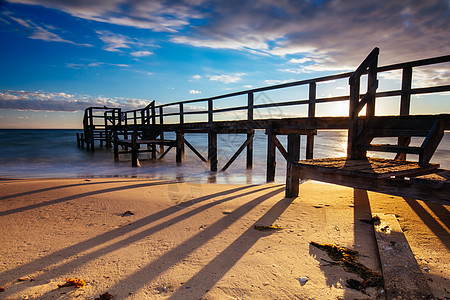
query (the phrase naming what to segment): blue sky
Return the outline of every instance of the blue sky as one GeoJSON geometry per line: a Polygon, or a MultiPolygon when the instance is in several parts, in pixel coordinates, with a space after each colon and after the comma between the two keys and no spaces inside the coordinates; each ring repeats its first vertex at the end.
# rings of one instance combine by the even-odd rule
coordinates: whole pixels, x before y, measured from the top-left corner
{"type": "MultiPolygon", "coordinates": [[[[81,124],[81,110],[92,105],[131,108],[143,107],[152,100],[162,103],[212,96],[257,87],[333,74],[353,70],[375,45],[381,49],[380,65],[450,54],[450,9],[448,0],[406,1],[402,0],[382,1],[303,0],[221,1],[187,0],[181,1],[65,0],[14,0],[0,2],[0,128],[79,128],[81,124]]],[[[450,72],[447,64],[437,72],[426,71],[414,75],[416,82],[427,79],[449,83],[450,72]]],[[[437,112],[450,113],[450,105],[438,96],[426,106],[437,112]]],[[[284,95],[265,95],[271,101],[277,101],[279,96],[292,101],[300,92],[288,92],[284,95]]],[[[343,92],[340,86],[328,86],[319,92],[325,96],[343,92]]],[[[396,110],[396,104],[386,104],[385,111],[396,110]]],[[[399,84],[399,77],[388,84],[399,84]]],[[[238,98],[224,105],[237,104],[238,98]]],[[[346,111],[345,106],[336,109],[346,111]]]]}

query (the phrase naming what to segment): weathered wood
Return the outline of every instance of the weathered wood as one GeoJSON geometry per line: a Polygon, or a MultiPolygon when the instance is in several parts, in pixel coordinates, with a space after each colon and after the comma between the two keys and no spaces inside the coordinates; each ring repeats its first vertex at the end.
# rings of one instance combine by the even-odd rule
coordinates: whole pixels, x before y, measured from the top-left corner
{"type": "Polygon", "coordinates": [[[267,130],[267,137],[268,141],[267,148],[267,161],[266,178],[266,182],[272,182],[275,180],[276,162],[276,145],[275,141],[277,135],[273,134],[273,130],[270,126],[267,130]]]}
{"type": "Polygon", "coordinates": [[[316,99],[316,84],[315,82],[311,82],[309,85],[309,96],[308,113],[308,117],[311,118],[315,117],[316,99]]]}
{"type": "Polygon", "coordinates": [[[407,162],[375,158],[369,158],[358,160],[349,160],[346,158],[329,158],[327,159],[303,160],[293,164],[301,168],[306,168],[317,171],[318,173],[343,174],[353,176],[365,177],[366,179],[375,178],[389,178],[394,176],[409,177],[431,173],[440,166],[437,164],[430,164],[422,166],[415,162],[407,162]]]}
{"type": "Polygon", "coordinates": [[[437,120],[431,129],[429,133],[423,142],[421,146],[422,151],[419,155],[419,164],[424,165],[428,163],[431,159],[440,142],[444,135],[444,128],[442,122],[439,120],[437,120]]]}
{"type": "Polygon", "coordinates": [[[184,138],[184,142],[188,147],[190,150],[194,152],[197,156],[198,157],[204,162],[208,162],[207,161],[193,146],[185,139],[184,138]]]}
{"type": "Polygon", "coordinates": [[[306,147],[306,159],[313,159],[314,139],[314,134],[307,134],[306,147]]]}
{"type": "Polygon", "coordinates": [[[249,140],[249,142],[247,145],[246,166],[247,170],[248,170],[252,169],[253,165],[253,146],[254,130],[251,130],[251,131],[247,133],[247,140],[249,140]]]}
{"type": "Polygon", "coordinates": [[[81,133],[76,133],[77,145],[78,149],[79,148],[81,147],[80,134],[81,133]]]}
{"type": "Polygon", "coordinates": [[[217,151],[217,133],[211,130],[208,134],[208,160],[210,164],[210,171],[213,172],[217,172],[218,168],[217,151]]]}
{"type": "Polygon", "coordinates": [[[390,214],[375,213],[371,216],[379,218],[380,221],[374,225],[375,233],[383,276],[386,295],[386,300],[397,299],[432,299],[433,296],[424,276],[420,269],[418,264],[406,238],[395,215],[390,214]]]}
{"type": "Polygon", "coordinates": [[[287,164],[286,183],[286,197],[289,198],[297,197],[299,192],[299,180],[298,173],[295,169],[294,162],[298,162],[300,155],[300,135],[296,133],[289,133],[288,138],[287,164]]]}
{"type": "Polygon", "coordinates": [[[174,146],[169,146],[161,155],[158,159],[158,160],[162,160],[173,147],[174,146]]]}
{"type": "Polygon", "coordinates": [[[368,144],[370,145],[365,145],[359,146],[362,148],[369,151],[389,152],[398,153],[399,153],[420,154],[422,150],[421,151],[421,147],[416,147],[402,146],[386,144],[368,144]]]}
{"type": "Polygon", "coordinates": [[[176,162],[177,164],[181,164],[184,158],[184,150],[185,152],[184,145],[185,144],[184,141],[185,141],[184,136],[184,132],[180,131],[177,131],[176,134],[176,162]]]}
{"type": "Polygon", "coordinates": [[[137,132],[133,132],[132,137],[132,145],[131,149],[132,159],[132,167],[138,167],[138,157],[139,145],[137,142],[138,137],[138,133],[137,132]]]}
{"type": "Polygon", "coordinates": [[[249,135],[251,136],[246,139],[246,140],[240,147],[236,152],[225,165],[222,169],[221,171],[224,172],[235,160],[240,154],[248,145],[253,139],[253,135],[249,135]]]}
{"type": "Polygon", "coordinates": [[[273,143],[274,141],[276,147],[280,152],[285,159],[288,160],[288,153],[283,146],[279,140],[276,135],[274,135],[273,139],[273,143]]]}
{"type": "MultiPolygon", "coordinates": [[[[429,179],[425,184],[412,178],[397,177],[391,178],[372,178],[358,175],[341,173],[342,172],[323,172],[316,168],[311,168],[307,166],[303,166],[301,167],[295,167],[294,170],[302,180],[309,179],[330,183],[346,186],[354,188],[372,191],[403,197],[418,199],[446,205],[450,205],[450,200],[448,195],[450,195],[450,189],[449,185],[444,185],[434,188],[430,188],[430,184],[429,179]]],[[[285,190],[288,194],[288,189],[285,190]]]]}

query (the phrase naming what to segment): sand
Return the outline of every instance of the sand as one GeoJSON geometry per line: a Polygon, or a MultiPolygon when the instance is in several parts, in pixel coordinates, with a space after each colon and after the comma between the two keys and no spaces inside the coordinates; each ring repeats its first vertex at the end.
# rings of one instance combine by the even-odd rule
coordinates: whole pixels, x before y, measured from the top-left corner
{"type": "Polygon", "coordinates": [[[365,293],[346,287],[347,278],[360,279],[356,274],[347,272],[340,266],[327,264],[323,259],[330,260],[325,252],[310,245],[310,241],[335,244],[360,251],[360,262],[375,271],[380,273],[380,263],[372,225],[358,221],[369,218],[373,212],[396,214],[417,261],[435,297],[450,297],[450,207],[311,181],[300,185],[300,198],[284,199],[284,185],[275,184],[257,185],[229,185],[184,183],[123,178],[96,179],[38,179],[0,180],[0,287],[5,288],[0,294],[0,299],[92,299],[107,292],[119,299],[382,299],[382,289],[369,288],[365,293]],[[82,288],[58,287],[66,278],[81,278],[88,284],[82,288]],[[257,231],[253,225],[273,225],[284,228],[277,231],[257,231]]]}

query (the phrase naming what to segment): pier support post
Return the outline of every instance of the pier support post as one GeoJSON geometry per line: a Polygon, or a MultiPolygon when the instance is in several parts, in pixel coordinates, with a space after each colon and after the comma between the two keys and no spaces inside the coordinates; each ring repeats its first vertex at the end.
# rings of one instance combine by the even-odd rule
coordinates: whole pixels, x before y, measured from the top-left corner
{"type": "Polygon", "coordinates": [[[273,131],[273,127],[269,127],[266,132],[268,137],[267,158],[266,183],[267,182],[272,182],[275,180],[276,160],[276,145],[275,140],[276,136],[273,131]]]}
{"type": "Polygon", "coordinates": [[[208,134],[208,160],[210,164],[210,171],[213,172],[217,172],[218,167],[217,148],[217,133],[211,130],[208,134]]]}
{"type": "Polygon", "coordinates": [[[77,147],[80,148],[81,147],[80,140],[80,134],[78,133],[76,133],[77,143],[77,147]]]}
{"type": "Polygon", "coordinates": [[[251,130],[251,131],[247,133],[247,140],[250,140],[247,146],[247,156],[246,167],[248,170],[252,169],[253,161],[253,146],[254,130],[251,130]]]}
{"type": "Polygon", "coordinates": [[[306,159],[313,159],[314,140],[314,135],[313,133],[309,133],[307,134],[306,151],[306,159]]]}
{"type": "Polygon", "coordinates": [[[177,131],[176,134],[176,162],[177,164],[181,164],[183,159],[184,159],[184,132],[180,131],[177,131]]]}
{"type": "Polygon", "coordinates": [[[132,167],[138,167],[138,154],[139,146],[137,142],[137,136],[138,136],[137,132],[133,132],[132,137],[132,151],[131,149],[132,156],[132,167]]]}
{"type": "Polygon", "coordinates": [[[119,158],[118,139],[117,131],[115,131],[114,134],[113,138],[114,138],[113,144],[114,156],[114,160],[115,162],[119,162],[119,158]]]}
{"type": "Polygon", "coordinates": [[[81,149],[83,149],[84,151],[85,147],[84,133],[81,133],[80,136],[81,149]]]}
{"type": "Polygon", "coordinates": [[[286,186],[286,197],[289,198],[297,197],[299,192],[299,180],[298,173],[296,169],[293,164],[294,162],[298,162],[300,157],[300,134],[296,133],[288,133],[288,148],[287,163],[286,186]]]}

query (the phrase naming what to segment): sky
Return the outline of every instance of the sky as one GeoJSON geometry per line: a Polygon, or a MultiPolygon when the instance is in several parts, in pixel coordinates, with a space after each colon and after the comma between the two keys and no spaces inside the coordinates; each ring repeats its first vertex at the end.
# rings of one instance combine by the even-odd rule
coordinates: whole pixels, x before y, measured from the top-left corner
{"type": "MultiPolygon", "coordinates": [[[[0,128],[81,128],[82,111],[89,106],[121,107],[125,109],[142,108],[154,99],[159,104],[207,97],[275,84],[312,78],[354,70],[374,47],[380,47],[379,65],[383,65],[450,54],[450,0],[392,0],[388,1],[298,0],[222,1],[191,0],[155,1],[133,0],[0,0],[0,128]]],[[[446,64],[438,68],[418,70],[413,76],[416,87],[426,82],[450,84],[450,65],[446,64]]],[[[416,99],[412,109],[428,113],[450,113],[448,95],[434,95],[430,100],[416,99]]],[[[306,99],[302,89],[259,95],[258,101],[272,101],[306,99]]],[[[318,89],[318,96],[348,94],[347,81],[331,83],[318,89]]],[[[400,74],[387,74],[379,80],[386,87],[399,87],[400,74]]],[[[380,101],[379,112],[389,114],[398,111],[398,100],[390,102],[380,101]]],[[[347,112],[348,108],[343,104],[323,108],[323,115],[347,112]]],[[[300,115],[304,110],[261,111],[261,113],[284,116],[300,115]]],[[[222,107],[245,104],[242,99],[230,99],[217,106],[222,107]]]]}

